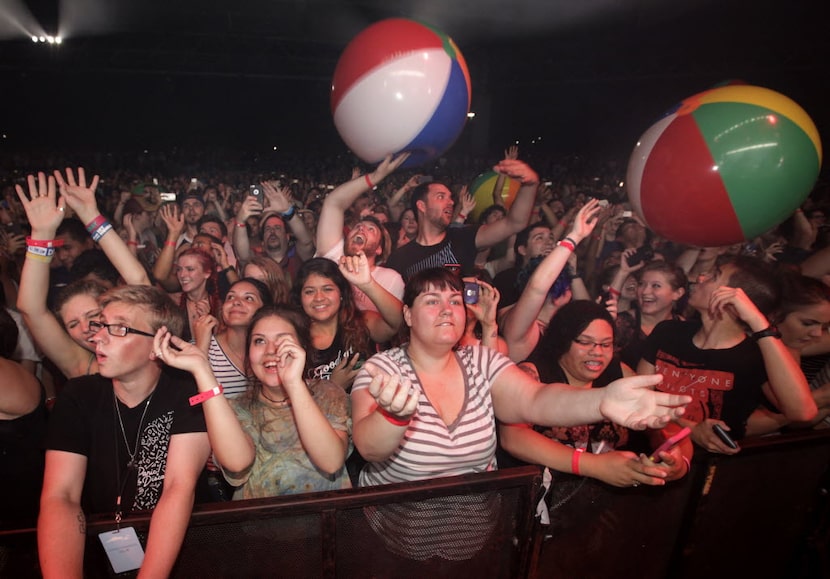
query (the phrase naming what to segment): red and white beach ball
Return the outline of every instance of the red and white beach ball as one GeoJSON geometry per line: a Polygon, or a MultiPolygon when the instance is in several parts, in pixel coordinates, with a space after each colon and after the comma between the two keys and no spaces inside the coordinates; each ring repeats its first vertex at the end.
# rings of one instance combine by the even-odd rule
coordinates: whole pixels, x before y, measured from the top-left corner
{"type": "Polygon", "coordinates": [[[470,107],[471,81],[465,60],[452,39],[442,32],[422,23],[406,19],[394,18],[378,22],[361,31],[345,48],[336,65],[331,89],[331,108],[337,130],[348,147],[360,158],[369,163],[377,163],[389,154],[410,150],[411,155],[404,166],[415,167],[441,155],[454,143],[464,127],[470,107]]]}

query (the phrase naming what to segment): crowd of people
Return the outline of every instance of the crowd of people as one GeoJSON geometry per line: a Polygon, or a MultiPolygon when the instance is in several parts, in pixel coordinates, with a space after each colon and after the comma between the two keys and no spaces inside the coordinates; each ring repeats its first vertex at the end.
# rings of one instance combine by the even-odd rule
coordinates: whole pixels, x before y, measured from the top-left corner
{"type": "MultiPolygon", "coordinates": [[[[409,155],[388,156],[376,166],[277,173],[143,174],[119,170],[99,177],[81,168],[34,172],[2,188],[0,262],[4,294],[0,402],[3,485],[0,526],[13,527],[36,521],[43,576],[79,576],[83,560],[85,514],[107,514],[128,525],[130,511],[153,510],[141,573],[165,575],[175,562],[194,503],[246,499],[430,479],[531,463],[546,469],[556,483],[587,476],[617,487],[662,486],[687,476],[695,451],[735,454],[745,436],[830,425],[830,254],[822,200],[816,193],[784,223],[756,239],[726,247],[689,247],[657,236],[633,213],[613,164],[587,174],[579,158],[530,166],[513,146],[491,165],[436,166],[435,175],[400,168],[409,155]],[[498,177],[491,191],[468,191],[472,176],[491,169],[498,177]],[[653,450],[683,430],[691,435],[663,452],[653,450]],[[518,184],[509,204],[501,192],[508,179],[518,184]]],[[[409,558],[469,559],[476,542],[446,551],[424,535],[434,512],[405,517],[391,510],[375,512],[369,523],[394,552],[409,558]]]]}

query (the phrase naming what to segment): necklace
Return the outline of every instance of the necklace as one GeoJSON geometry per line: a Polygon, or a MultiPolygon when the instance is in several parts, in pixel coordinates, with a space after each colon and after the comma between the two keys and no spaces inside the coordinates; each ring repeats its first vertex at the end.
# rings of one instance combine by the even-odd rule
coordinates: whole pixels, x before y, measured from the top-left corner
{"type": "Polygon", "coordinates": [[[287,396],[281,400],[275,400],[267,396],[264,389],[260,388],[260,394],[267,400],[277,405],[285,405],[290,404],[290,397],[287,396]]]}
{"type": "Polygon", "coordinates": [[[113,394],[114,406],[127,452],[130,460],[127,465],[128,470],[132,469],[136,466],[135,462],[135,458],[138,452],[142,434],[142,426],[151,400],[154,394],[154,390],[150,395],[145,402],[145,406],[140,419],[137,431],[136,440],[133,451],[131,453],[118,403],[117,397],[113,389],[113,394]]]}

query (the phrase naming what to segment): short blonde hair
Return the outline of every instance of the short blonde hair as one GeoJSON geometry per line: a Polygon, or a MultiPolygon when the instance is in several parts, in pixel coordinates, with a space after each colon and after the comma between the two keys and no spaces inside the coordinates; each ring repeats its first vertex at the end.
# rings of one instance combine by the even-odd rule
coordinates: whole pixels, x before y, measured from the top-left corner
{"type": "Polygon", "coordinates": [[[181,336],[185,327],[185,319],[182,311],[166,292],[155,287],[140,285],[127,285],[114,288],[106,292],[101,299],[101,308],[113,303],[120,303],[144,308],[147,314],[147,320],[153,332],[165,325],[173,335],[181,336]]]}

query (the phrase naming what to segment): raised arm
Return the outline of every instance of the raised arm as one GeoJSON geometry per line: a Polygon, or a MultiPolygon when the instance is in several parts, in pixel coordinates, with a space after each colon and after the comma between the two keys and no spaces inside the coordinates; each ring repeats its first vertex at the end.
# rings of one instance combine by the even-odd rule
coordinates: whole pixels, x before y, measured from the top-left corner
{"type": "MultiPolygon", "coordinates": [[[[68,377],[76,377],[85,373],[89,364],[91,353],[76,343],[67,333],[52,313],[47,308],[51,255],[41,255],[27,250],[21,273],[17,303],[17,307],[32,335],[46,356],[68,377]]],[[[32,228],[31,237],[34,243],[54,243],[56,231],[64,216],[65,200],[57,197],[54,177],[48,177],[42,172],[36,177],[28,175],[29,197],[18,184],[14,186],[32,228]]],[[[33,251],[50,252],[54,249],[33,246],[33,251]]]]}
{"type": "MultiPolygon", "coordinates": [[[[238,258],[243,264],[251,259],[252,255],[246,227],[235,226],[233,229],[233,245],[238,258]]],[[[250,216],[257,216],[261,215],[263,208],[262,204],[253,197],[249,196],[245,196],[239,209],[236,216],[236,220],[237,224],[245,224],[250,216]]]]}
{"type": "Polygon", "coordinates": [[[492,246],[507,238],[512,234],[517,233],[527,226],[535,201],[539,180],[538,176],[535,171],[522,161],[515,159],[505,159],[493,167],[496,172],[518,180],[521,185],[505,218],[482,226],[478,230],[476,236],[476,248],[481,249],[492,246]]]}
{"type": "Polygon", "coordinates": [[[379,184],[408,158],[409,153],[403,153],[394,158],[387,156],[374,171],[364,176],[358,176],[338,186],[324,199],[318,221],[316,246],[318,254],[325,255],[338,243],[343,243],[344,214],[358,198],[372,187],[379,184]]]}
{"type": "MultiPolygon", "coordinates": [[[[762,338],[757,341],[763,357],[768,380],[764,387],[764,392],[771,401],[789,420],[802,421],[810,420],[817,414],[817,407],[810,392],[809,386],[799,365],[781,339],[772,336],[762,338]]],[[[710,303],[710,312],[716,316],[728,316],[733,312],[748,325],[752,332],[758,332],[767,329],[771,323],[755,306],[742,289],[723,286],[713,292],[710,303]]]]}
{"type": "Polygon", "coordinates": [[[595,224],[595,217],[600,208],[597,200],[591,200],[579,210],[571,231],[561,244],[557,245],[539,264],[530,277],[516,304],[505,316],[502,331],[508,345],[511,359],[517,361],[524,360],[538,343],[539,335],[535,321],[545,303],[550,287],[567,263],[575,246],[591,233],[595,224]]]}
{"type": "Polygon", "coordinates": [[[176,244],[185,226],[183,215],[176,204],[170,203],[160,207],[159,214],[167,229],[167,235],[160,253],[154,266],[153,275],[161,287],[169,292],[179,291],[180,287],[178,280],[175,275],[173,267],[177,250],[176,244]]]}
{"type": "Polygon", "coordinates": [[[269,208],[280,213],[294,237],[297,254],[303,261],[313,258],[315,251],[315,241],[303,219],[293,219],[297,209],[293,203],[290,188],[277,186],[267,181],[262,182],[263,191],[269,202],[269,208]]]}
{"type": "Polygon", "coordinates": [[[62,197],[66,198],[66,203],[74,210],[80,220],[90,227],[91,222],[96,222],[97,228],[91,232],[94,238],[124,280],[129,285],[150,285],[150,280],[143,266],[117,233],[111,232],[112,226],[106,227],[108,223],[99,210],[95,198],[95,193],[99,180],[97,175],[93,176],[91,183],[88,187],[84,168],[78,168],[77,182],[73,170],[67,167],[65,177],[58,171],[54,172],[62,197]]]}

